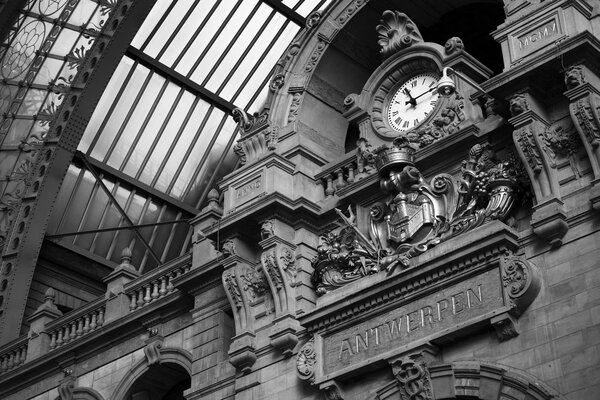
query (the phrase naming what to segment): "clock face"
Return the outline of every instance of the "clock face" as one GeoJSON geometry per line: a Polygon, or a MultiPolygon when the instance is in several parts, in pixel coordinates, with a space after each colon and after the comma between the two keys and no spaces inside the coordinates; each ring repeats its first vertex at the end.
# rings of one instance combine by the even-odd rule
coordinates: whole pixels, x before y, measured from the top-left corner
{"type": "Polygon", "coordinates": [[[439,95],[437,91],[438,76],[433,73],[423,73],[414,76],[405,81],[395,92],[388,106],[387,115],[389,124],[395,131],[402,132],[415,128],[425,121],[430,113],[436,106],[439,95]]]}

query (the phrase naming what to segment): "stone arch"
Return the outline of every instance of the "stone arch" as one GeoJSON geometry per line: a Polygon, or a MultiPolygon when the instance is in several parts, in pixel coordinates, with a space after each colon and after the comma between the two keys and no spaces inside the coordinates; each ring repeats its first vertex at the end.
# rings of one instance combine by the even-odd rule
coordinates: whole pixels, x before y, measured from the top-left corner
{"type": "MultiPolygon", "coordinates": [[[[560,395],[556,390],[533,375],[521,370],[494,362],[475,360],[468,360],[442,364],[433,364],[428,367],[432,400],[458,399],[463,398],[487,400],[496,400],[510,398],[518,399],[555,400],[566,400],[564,396],[560,395]]],[[[396,380],[377,391],[373,399],[378,400],[397,398],[400,390],[396,380]]]]}
{"type": "MultiPolygon", "coordinates": [[[[84,387],[75,387],[72,391],[72,400],[104,400],[103,396],[98,392],[92,388],[84,387]]],[[[59,395],[55,400],[62,400],[59,395]]]]}
{"type": "MultiPolygon", "coordinates": [[[[115,400],[125,400],[127,394],[130,388],[134,385],[136,381],[149,371],[151,365],[146,357],[145,357],[139,361],[129,370],[116,387],[110,399],[115,400]]],[[[191,378],[192,372],[192,357],[191,353],[183,349],[175,348],[162,348],[160,351],[160,357],[157,364],[174,364],[183,368],[191,378]]]]}

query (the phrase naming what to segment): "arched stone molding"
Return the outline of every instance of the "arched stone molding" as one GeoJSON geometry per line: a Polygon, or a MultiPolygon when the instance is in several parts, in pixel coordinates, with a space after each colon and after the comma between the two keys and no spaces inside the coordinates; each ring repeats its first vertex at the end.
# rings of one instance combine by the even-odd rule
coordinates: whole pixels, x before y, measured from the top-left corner
{"type": "MultiPolygon", "coordinates": [[[[558,400],[566,399],[554,389],[534,376],[524,371],[504,365],[488,361],[474,360],[469,360],[443,364],[431,365],[427,368],[429,373],[431,392],[427,399],[434,400],[464,398],[488,400],[497,400],[509,398],[519,399],[558,400]]],[[[397,381],[393,381],[378,390],[372,398],[374,400],[394,399],[398,398],[400,389],[397,381]]]]}
{"type": "MultiPolygon", "coordinates": [[[[139,379],[151,368],[147,358],[145,357],[137,362],[126,374],[119,383],[110,397],[111,400],[125,400],[128,391],[135,383],[139,379]]],[[[174,364],[182,366],[191,378],[192,372],[192,354],[183,349],[175,348],[162,348],[160,351],[160,357],[159,364],[174,364]]]]}
{"type": "MultiPolygon", "coordinates": [[[[72,392],[72,396],[70,400],[104,400],[104,397],[97,391],[91,388],[85,387],[75,387],[72,392]]],[[[54,400],[64,400],[59,396],[54,400]]]]}

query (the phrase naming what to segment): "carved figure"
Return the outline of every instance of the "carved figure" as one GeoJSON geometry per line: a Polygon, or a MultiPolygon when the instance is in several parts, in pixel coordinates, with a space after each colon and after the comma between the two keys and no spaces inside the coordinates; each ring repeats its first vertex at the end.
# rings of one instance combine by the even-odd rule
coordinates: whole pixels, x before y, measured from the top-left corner
{"type": "Polygon", "coordinates": [[[518,115],[528,110],[529,107],[526,96],[523,94],[518,94],[509,99],[509,104],[510,112],[513,117],[518,115]]]}
{"type": "Polygon", "coordinates": [[[267,220],[262,223],[260,231],[262,241],[274,235],[274,224],[272,220],[267,220]]]}
{"type": "Polygon", "coordinates": [[[585,81],[585,75],[583,67],[580,65],[575,65],[568,68],[565,73],[565,84],[567,87],[567,89],[572,89],[584,83],[585,81]]]}
{"type": "Polygon", "coordinates": [[[368,237],[357,228],[351,208],[349,218],[336,209],[343,222],[339,230],[325,234],[312,262],[314,270],[312,281],[318,294],[322,294],[368,275],[386,270],[390,273],[398,266],[408,267],[412,258],[426,251],[436,244],[475,228],[491,220],[502,220],[507,217],[517,198],[519,173],[514,163],[496,160],[494,153],[487,144],[473,146],[461,169],[462,177],[457,181],[450,175],[442,173],[427,181],[415,166],[413,160],[415,149],[408,137],[400,136],[390,146],[384,145],[374,151],[382,190],[390,195],[387,201],[373,205],[370,210],[368,237]]]}
{"type": "Polygon", "coordinates": [[[227,257],[236,254],[235,245],[233,241],[231,240],[227,240],[223,243],[222,248],[222,252],[225,257],[227,257]]]}
{"type": "Polygon", "coordinates": [[[385,10],[382,16],[381,24],[376,27],[379,38],[378,43],[381,47],[380,52],[384,59],[389,57],[399,51],[410,46],[416,42],[422,42],[423,39],[417,27],[411,19],[405,14],[398,11],[385,10]]]}

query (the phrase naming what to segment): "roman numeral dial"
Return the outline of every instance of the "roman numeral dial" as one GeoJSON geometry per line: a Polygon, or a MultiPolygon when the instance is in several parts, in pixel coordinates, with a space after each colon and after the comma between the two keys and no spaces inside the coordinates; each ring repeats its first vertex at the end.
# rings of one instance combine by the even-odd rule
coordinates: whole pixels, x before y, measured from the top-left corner
{"type": "Polygon", "coordinates": [[[439,96],[437,89],[438,78],[436,74],[430,73],[423,73],[412,77],[407,80],[399,87],[395,90],[387,108],[387,116],[388,122],[391,128],[399,132],[404,132],[417,127],[423,123],[434,109],[437,104],[439,96]]]}

